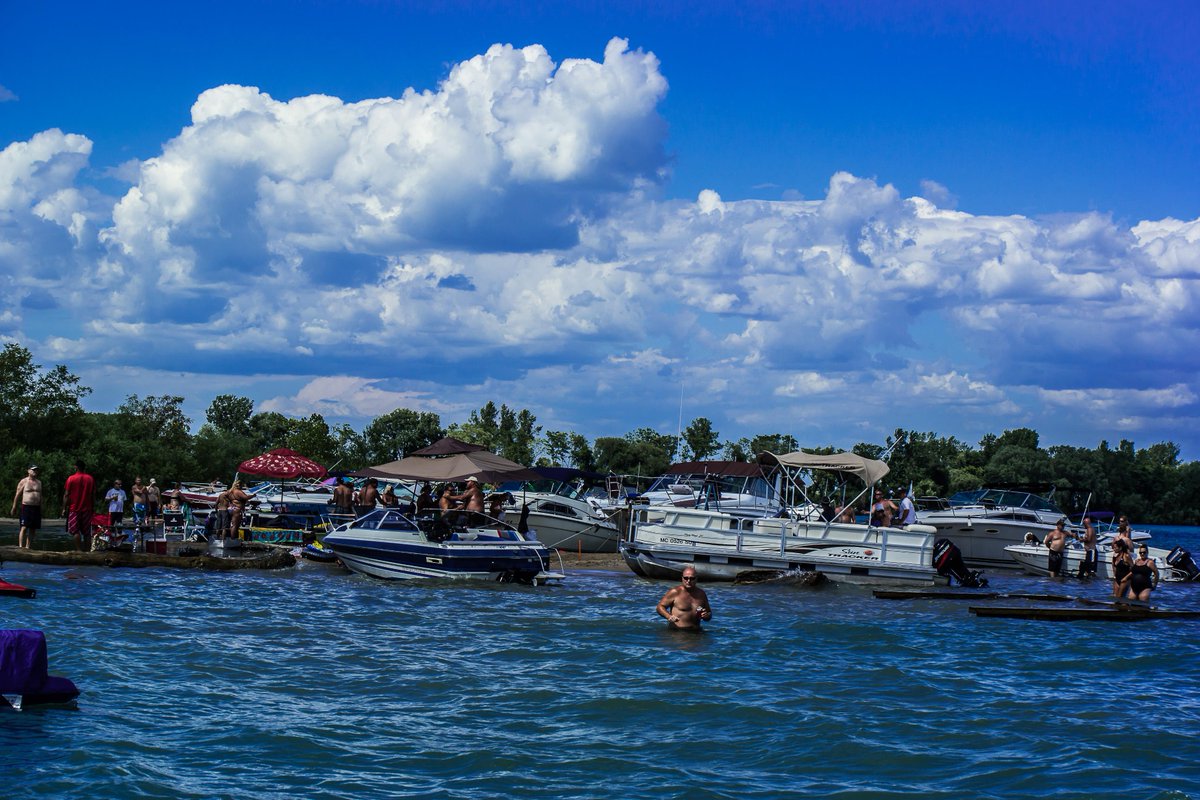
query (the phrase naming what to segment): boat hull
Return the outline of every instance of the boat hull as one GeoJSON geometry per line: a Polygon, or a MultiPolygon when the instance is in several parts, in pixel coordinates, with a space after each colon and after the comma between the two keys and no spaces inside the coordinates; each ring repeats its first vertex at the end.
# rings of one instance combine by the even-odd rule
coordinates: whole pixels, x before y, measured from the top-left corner
{"type": "Polygon", "coordinates": [[[549,550],[540,542],[481,539],[466,541],[436,542],[416,540],[390,540],[376,531],[350,530],[336,531],[326,536],[323,543],[349,570],[378,578],[392,580],[433,579],[540,582],[555,576],[549,569],[551,556],[549,550]]]}
{"type": "Polygon", "coordinates": [[[536,533],[537,540],[549,547],[567,550],[572,552],[599,553],[616,553],[619,536],[616,526],[606,520],[568,520],[554,515],[531,512],[528,519],[529,528],[536,533]]]}

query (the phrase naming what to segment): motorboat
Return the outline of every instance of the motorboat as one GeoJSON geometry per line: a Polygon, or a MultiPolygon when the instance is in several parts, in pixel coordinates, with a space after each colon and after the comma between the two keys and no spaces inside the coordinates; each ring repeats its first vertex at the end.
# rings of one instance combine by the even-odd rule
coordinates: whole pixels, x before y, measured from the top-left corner
{"type": "Polygon", "coordinates": [[[627,537],[620,544],[620,553],[633,572],[646,577],[677,578],[685,566],[692,566],[703,580],[733,580],[752,572],[771,571],[778,572],[817,571],[836,581],[867,584],[934,585],[948,582],[934,567],[936,528],[922,524],[889,528],[825,518],[817,504],[808,499],[806,490],[813,471],[822,471],[843,479],[854,475],[865,485],[856,501],[890,470],[884,462],[848,453],[821,456],[800,451],[786,455],[760,454],[756,467],[767,467],[789,481],[788,495],[799,495],[804,502],[775,503],[781,510],[774,516],[747,516],[710,508],[669,505],[652,505],[635,510],[627,537]]]}
{"type": "Polygon", "coordinates": [[[540,467],[533,470],[543,476],[542,480],[504,483],[498,489],[512,498],[504,505],[506,516],[519,517],[527,507],[526,522],[529,529],[535,532],[538,540],[549,547],[589,553],[616,553],[619,536],[618,527],[597,497],[589,493],[589,480],[592,485],[604,479],[604,475],[570,468],[540,467]]]}
{"type": "Polygon", "coordinates": [[[476,512],[451,511],[411,517],[395,509],[387,508],[373,511],[353,521],[336,527],[325,536],[323,542],[349,570],[383,579],[416,579],[420,578],[512,581],[536,585],[565,577],[562,572],[551,569],[552,550],[529,534],[523,534],[509,524],[476,512]]]}
{"type": "Polygon", "coordinates": [[[698,461],[673,464],[639,496],[640,501],[653,505],[703,509],[738,515],[762,516],[776,513],[779,509],[776,494],[761,465],[757,463],[729,461],[698,461]]]}
{"type": "MultiPolygon", "coordinates": [[[[1200,579],[1200,573],[1188,552],[1179,548],[1168,550],[1147,545],[1149,557],[1155,562],[1161,580],[1165,582],[1186,582],[1200,579]]],[[[1021,569],[1030,574],[1041,576],[1050,576],[1048,548],[1031,534],[1029,540],[1020,544],[1006,546],[1003,551],[1021,569]]],[[[1112,563],[1112,545],[1113,537],[1106,535],[1097,544],[1096,578],[1113,580],[1112,563]]],[[[1078,542],[1069,540],[1063,554],[1062,575],[1076,577],[1085,558],[1084,547],[1078,542]]],[[[1130,555],[1136,558],[1136,552],[1130,555]]]]}
{"type": "MultiPolygon", "coordinates": [[[[970,566],[997,569],[1012,569],[1017,566],[1007,547],[1023,545],[1028,535],[1032,534],[1040,542],[1067,515],[1048,497],[1018,488],[982,488],[956,493],[938,508],[917,508],[918,522],[936,527],[939,535],[948,538],[958,546],[966,563],[970,566]]],[[[1133,540],[1149,539],[1150,534],[1141,531],[1132,533],[1133,540]]],[[[1072,524],[1068,526],[1069,533],[1082,533],[1082,527],[1072,524]]]]}

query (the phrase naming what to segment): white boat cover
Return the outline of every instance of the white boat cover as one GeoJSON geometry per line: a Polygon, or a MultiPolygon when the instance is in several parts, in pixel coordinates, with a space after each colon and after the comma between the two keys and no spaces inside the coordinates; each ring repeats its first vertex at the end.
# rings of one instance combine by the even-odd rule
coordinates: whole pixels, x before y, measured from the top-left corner
{"type": "Polygon", "coordinates": [[[854,474],[869,485],[878,482],[890,472],[889,466],[884,462],[867,458],[851,453],[824,455],[811,454],[803,451],[797,451],[783,455],[778,455],[768,452],[760,453],[757,459],[759,463],[769,467],[777,465],[788,469],[820,469],[854,474]]]}

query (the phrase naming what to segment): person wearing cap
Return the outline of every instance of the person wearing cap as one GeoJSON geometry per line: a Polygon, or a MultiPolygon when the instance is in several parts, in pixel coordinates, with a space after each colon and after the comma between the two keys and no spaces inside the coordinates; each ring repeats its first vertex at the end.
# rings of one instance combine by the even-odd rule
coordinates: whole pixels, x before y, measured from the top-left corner
{"type": "Polygon", "coordinates": [[[11,512],[15,517],[20,507],[18,544],[20,548],[32,549],[34,535],[41,526],[42,508],[42,484],[38,477],[38,465],[30,464],[27,470],[27,476],[18,482],[11,512]]]}
{"type": "Polygon", "coordinates": [[[462,503],[466,511],[483,513],[484,509],[484,496],[479,486],[478,480],[476,476],[470,476],[467,480],[467,488],[460,495],[454,495],[451,499],[462,503]]]}
{"type": "Polygon", "coordinates": [[[90,550],[91,527],[95,501],[95,479],[85,471],[83,460],[75,460],[75,472],[67,478],[64,488],[63,508],[66,515],[66,530],[75,540],[76,550],[82,552],[90,550]]]}
{"type": "Polygon", "coordinates": [[[915,523],[917,520],[914,502],[908,495],[908,489],[902,486],[897,488],[895,494],[899,499],[897,517],[892,524],[902,527],[915,523]]]}

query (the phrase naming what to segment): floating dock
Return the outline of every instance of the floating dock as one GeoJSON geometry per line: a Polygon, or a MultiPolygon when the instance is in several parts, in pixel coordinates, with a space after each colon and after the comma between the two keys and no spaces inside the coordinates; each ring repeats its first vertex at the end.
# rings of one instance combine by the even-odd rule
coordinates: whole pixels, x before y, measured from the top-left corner
{"type": "Polygon", "coordinates": [[[295,558],[287,548],[246,544],[242,551],[244,555],[236,557],[218,557],[203,553],[192,555],[168,555],[152,553],[135,553],[122,550],[110,550],[83,552],[34,550],[10,546],[0,547],[0,564],[4,561],[60,566],[153,567],[223,571],[249,569],[280,569],[294,566],[295,558]]]}

